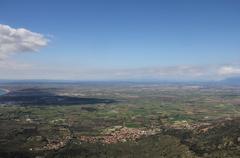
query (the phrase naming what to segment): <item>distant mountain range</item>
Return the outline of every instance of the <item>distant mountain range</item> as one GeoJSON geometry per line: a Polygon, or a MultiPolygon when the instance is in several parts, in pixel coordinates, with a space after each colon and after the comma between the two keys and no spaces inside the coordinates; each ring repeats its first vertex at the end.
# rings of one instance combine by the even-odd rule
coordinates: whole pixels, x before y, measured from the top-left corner
{"type": "Polygon", "coordinates": [[[225,79],[219,82],[226,84],[236,85],[240,85],[240,76],[238,77],[233,77],[225,79]]]}

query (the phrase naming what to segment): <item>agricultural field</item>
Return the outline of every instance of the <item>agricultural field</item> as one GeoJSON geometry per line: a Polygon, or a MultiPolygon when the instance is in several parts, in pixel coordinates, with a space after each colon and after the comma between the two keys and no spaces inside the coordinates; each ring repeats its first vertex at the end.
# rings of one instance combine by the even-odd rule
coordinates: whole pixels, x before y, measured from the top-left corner
{"type": "Polygon", "coordinates": [[[0,87],[2,90],[0,94],[0,158],[13,157],[21,158],[30,157],[46,158],[77,157],[150,157],[154,158],[163,157],[210,157],[240,157],[240,87],[221,84],[205,83],[124,83],[112,83],[91,82],[89,83],[2,83],[0,87]]]}

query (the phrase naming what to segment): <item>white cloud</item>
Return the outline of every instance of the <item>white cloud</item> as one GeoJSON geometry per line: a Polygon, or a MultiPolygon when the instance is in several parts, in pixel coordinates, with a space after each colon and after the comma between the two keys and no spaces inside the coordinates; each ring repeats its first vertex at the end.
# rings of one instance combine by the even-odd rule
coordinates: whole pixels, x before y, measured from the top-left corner
{"type": "Polygon", "coordinates": [[[236,75],[240,75],[240,68],[238,67],[228,66],[224,66],[219,68],[218,73],[219,75],[228,76],[236,75]]]}
{"type": "Polygon", "coordinates": [[[19,29],[12,28],[9,26],[0,24],[0,59],[6,58],[8,56],[13,53],[32,52],[38,51],[40,48],[46,46],[48,43],[48,39],[45,38],[44,35],[38,33],[32,32],[26,29],[22,28],[17,28],[19,29]]]}

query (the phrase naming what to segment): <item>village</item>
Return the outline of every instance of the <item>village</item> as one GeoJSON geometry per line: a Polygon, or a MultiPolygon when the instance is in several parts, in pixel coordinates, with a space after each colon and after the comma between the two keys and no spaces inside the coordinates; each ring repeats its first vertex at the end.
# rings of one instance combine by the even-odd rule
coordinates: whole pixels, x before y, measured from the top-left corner
{"type": "Polygon", "coordinates": [[[136,140],[141,138],[141,137],[153,135],[160,131],[156,130],[148,130],[133,128],[129,128],[121,126],[115,126],[115,127],[108,129],[107,130],[103,132],[101,136],[79,136],[78,138],[81,142],[94,143],[101,142],[99,143],[108,144],[113,144],[121,142],[132,141],[136,141],[136,140]]]}

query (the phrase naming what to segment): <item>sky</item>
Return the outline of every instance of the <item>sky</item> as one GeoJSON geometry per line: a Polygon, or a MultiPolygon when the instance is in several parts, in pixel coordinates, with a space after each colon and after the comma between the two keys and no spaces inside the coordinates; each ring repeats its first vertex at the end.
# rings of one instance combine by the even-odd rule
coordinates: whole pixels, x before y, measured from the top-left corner
{"type": "Polygon", "coordinates": [[[38,1],[25,0],[0,0],[0,79],[44,79],[77,80],[219,80],[230,77],[240,76],[240,1],[236,0],[125,0],[45,0],[38,1]]]}

